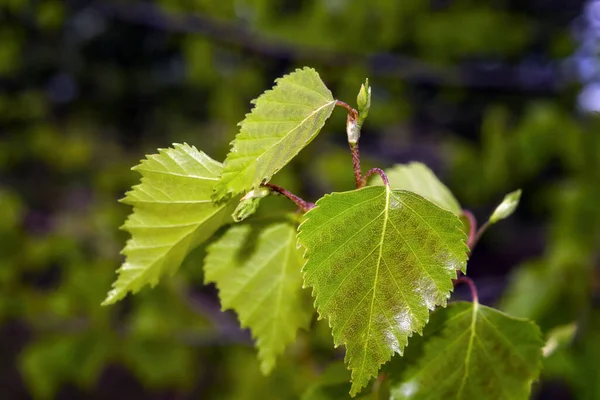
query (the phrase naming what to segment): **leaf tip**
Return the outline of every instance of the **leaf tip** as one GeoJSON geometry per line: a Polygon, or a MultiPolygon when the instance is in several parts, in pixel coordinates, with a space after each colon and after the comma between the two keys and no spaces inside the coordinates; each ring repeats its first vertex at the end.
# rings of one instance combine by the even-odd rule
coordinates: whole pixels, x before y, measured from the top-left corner
{"type": "Polygon", "coordinates": [[[117,293],[118,292],[114,289],[113,289],[108,292],[107,296],[101,304],[103,307],[115,304],[116,302],[120,300],[120,298],[117,293]]]}
{"type": "Polygon", "coordinates": [[[261,361],[260,366],[260,370],[263,375],[266,376],[270,375],[275,365],[275,360],[270,357],[266,357],[261,361]]]}

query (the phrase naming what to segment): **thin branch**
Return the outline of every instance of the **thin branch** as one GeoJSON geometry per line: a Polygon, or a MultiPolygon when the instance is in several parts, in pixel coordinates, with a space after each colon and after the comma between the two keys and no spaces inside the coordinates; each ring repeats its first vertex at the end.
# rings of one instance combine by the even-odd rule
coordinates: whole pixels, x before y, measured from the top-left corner
{"type": "Polygon", "coordinates": [[[453,281],[455,287],[458,284],[462,283],[466,283],[469,287],[471,292],[472,301],[475,303],[479,303],[479,298],[478,294],[477,289],[473,280],[470,278],[466,276],[463,276],[459,277],[453,281]]]}
{"type": "Polygon", "coordinates": [[[343,101],[336,100],[336,105],[344,108],[348,111],[347,122],[347,126],[346,128],[348,137],[348,141],[352,156],[353,169],[355,178],[355,182],[356,188],[360,188],[364,186],[365,182],[362,176],[360,156],[358,141],[360,136],[359,115],[358,111],[343,101]]]}
{"type": "Polygon", "coordinates": [[[361,168],[360,154],[359,149],[358,142],[360,135],[360,126],[358,125],[359,115],[358,111],[343,101],[336,100],[336,105],[344,108],[348,111],[347,120],[347,124],[346,128],[348,137],[348,143],[351,151],[354,175],[356,188],[360,188],[364,186],[361,168]]]}
{"type": "Polygon", "coordinates": [[[293,201],[299,208],[302,212],[306,212],[315,207],[315,204],[311,202],[308,202],[279,186],[275,185],[271,183],[266,183],[261,186],[267,187],[293,201]]]}
{"type": "Polygon", "coordinates": [[[382,169],[378,168],[372,168],[372,169],[368,171],[365,175],[363,179],[363,187],[367,182],[370,177],[375,174],[379,174],[384,184],[389,187],[389,181],[386,174],[385,173],[382,169]]]}
{"type": "Polygon", "coordinates": [[[356,188],[360,188],[364,186],[364,181],[362,176],[360,155],[358,143],[355,144],[349,143],[350,151],[351,149],[353,167],[355,179],[356,188]]]}
{"type": "Polygon", "coordinates": [[[358,120],[358,111],[346,103],[342,101],[338,100],[336,100],[336,106],[339,106],[345,108],[348,112],[349,117],[351,116],[355,121],[358,120]]]}
{"type": "Polygon", "coordinates": [[[477,244],[485,231],[489,228],[490,224],[489,220],[488,220],[478,229],[473,241],[473,247],[477,244]]]}

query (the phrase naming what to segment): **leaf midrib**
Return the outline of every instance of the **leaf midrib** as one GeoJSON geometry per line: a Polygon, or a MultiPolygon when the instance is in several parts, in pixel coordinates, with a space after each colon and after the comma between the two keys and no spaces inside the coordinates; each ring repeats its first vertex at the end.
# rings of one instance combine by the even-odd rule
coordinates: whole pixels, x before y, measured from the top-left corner
{"type": "Polygon", "coordinates": [[[472,310],[472,318],[470,328],[471,332],[468,343],[467,350],[464,363],[465,367],[465,372],[461,381],[461,385],[458,392],[457,397],[460,399],[468,378],[469,374],[470,364],[474,342],[476,335],[476,330],[477,316],[479,308],[479,304],[477,301],[473,301],[472,310]]]}
{"type": "MultiPolygon", "coordinates": [[[[186,174],[184,169],[184,173],[179,173],[166,170],[147,169],[141,168],[136,168],[135,171],[142,173],[142,172],[159,174],[173,176],[180,178],[189,179],[196,179],[205,180],[216,181],[219,179],[216,177],[209,177],[202,175],[198,175],[186,174]]],[[[143,174],[142,183],[144,183],[147,175],[143,174]]],[[[209,172],[211,171],[206,171],[209,172]]]]}
{"type": "Polygon", "coordinates": [[[362,377],[364,372],[364,367],[367,356],[367,350],[370,339],[370,331],[372,323],[373,309],[375,302],[377,292],[377,288],[379,271],[383,257],[383,244],[386,233],[388,218],[389,220],[389,202],[391,190],[390,190],[389,186],[386,186],[386,201],[384,211],[384,218],[379,246],[379,252],[373,287],[373,291],[369,315],[369,319],[367,327],[367,331],[365,343],[363,349],[363,358],[361,366],[361,373],[357,376],[362,377]]]}

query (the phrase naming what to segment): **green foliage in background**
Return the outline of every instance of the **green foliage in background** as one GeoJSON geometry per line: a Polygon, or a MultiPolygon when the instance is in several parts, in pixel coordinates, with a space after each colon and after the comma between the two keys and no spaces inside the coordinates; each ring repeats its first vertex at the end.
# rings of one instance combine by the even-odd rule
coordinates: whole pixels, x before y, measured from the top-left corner
{"type": "MultiPolygon", "coordinates": [[[[207,249],[202,245],[187,256],[178,273],[112,307],[99,307],[124,258],[118,255],[129,236],[119,230],[130,209],[116,202],[139,180],[139,175],[128,170],[144,155],[177,143],[191,143],[216,160],[224,160],[238,123],[251,108],[250,103],[281,74],[309,64],[315,68],[339,99],[352,99],[366,75],[374,95],[363,135],[363,168],[419,161],[431,166],[461,203],[478,217],[486,218],[506,193],[523,188],[521,202],[515,214],[492,229],[480,240],[482,260],[470,269],[487,304],[511,315],[535,320],[547,341],[553,340],[556,327],[573,326],[575,334],[542,359],[541,377],[532,387],[532,398],[548,382],[558,383],[578,399],[600,398],[596,366],[599,355],[600,331],[597,307],[600,216],[596,201],[600,196],[600,125],[594,116],[575,116],[575,97],[570,87],[548,95],[472,90],[444,77],[446,69],[482,56],[509,62],[527,58],[532,45],[557,59],[573,52],[567,24],[546,30],[544,16],[499,4],[455,0],[438,9],[423,1],[304,2],[304,6],[285,7],[272,1],[156,1],[167,16],[198,14],[232,26],[244,25],[269,45],[282,43],[297,51],[280,58],[249,50],[239,38],[229,41],[203,33],[170,33],[96,10],[72,10],[63,1],[0,1],[0,83],[9,82],[0,93],[0,333],[8,347],[2,347],[1,384],[10,397],[54,398],[74,389],[84,397],[120,394],[138,398],[155,394],[221,399],[344,398],[350,389],[342,351],[334,348],[327,321],[311,321],[309,331],[299,329],[268,377],[263,375],[249,336],[238,330],[239,323],[232,313],[221,313],[201,268],[207,249]],[[440,71],[440,87],[425,100],[418,98],[411,64],[393,71],[364,62],[364,55],[395,52],[408,55],[440,71]],[[50,81],[66,75],[77,82],[72,102],[56,102],[50,81]],[[464,116],[476,133],[462,131],[468,125],[444,126],[449,114],[464,116]],[[331,63],[326,55],[353,54],[355,62],[331,63]],[[425,129],[417,122],[424,118],[443,122],[425,129]],[[132,384],[110,385],[116,374],[132,384]],[[28,392],[15,392],[20,377],[28,392]],[[95,27],[76,36],[78,26],[95,27]],[[547,32],[541,44],[533,33],[547,32]]],[[[313,201],[326,192],[348,190],[354,183],[343,132],[345,114],[337,110],[317,138],[273,178],[273,182],[313,201]]],[[[251,218],[262,219],[269,213],[291,211],[287,200],[270,196],[251,218]]],[[[373,381],[359,396],[386,399],[392,381],[373,381]]]]}

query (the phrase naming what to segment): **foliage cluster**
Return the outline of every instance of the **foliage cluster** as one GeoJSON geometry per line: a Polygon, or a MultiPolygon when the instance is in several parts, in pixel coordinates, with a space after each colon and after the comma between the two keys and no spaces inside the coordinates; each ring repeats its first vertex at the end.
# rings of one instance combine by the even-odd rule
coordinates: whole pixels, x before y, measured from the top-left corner
{"type": "MultiPolygon", "coordinates": [[[[392,398],[528,398],[531,384],[538,377],[542,345],[539,329],[529,321],[515,319],[479,304],[476,288],[470,278],[456,276],[466,273],[467,256],[488,227],[511,215],[517,207],[521,191],[508,194],[480,229],[471,213],[462,210],[450,191],[423,164],[397,165],[388,175],[377,167],[362,175],[359,147],[360,130],[370,110],[371,90],[367,80],[357,95],[358,111],[333,97],[314,69],[302,68],[277,80],[277,85],[254,101],[255,107],[240,124],[240,129],[223,166],[188,144],[179,144],[150,156],[135,168],[142,174],[142,180],[123,200],[135,208],[123,227],[132,234],[123,252],[127,257],[104,304],[111,304],[149,284],[154,286],[162,275],[174,273],[187,255],[229,222],[241,222],[256,212],[260,202],[271,194],[281,194],[292,200],[304,215],[270,216],[272,220],[230,227],[208,247],[204,267],[206,281],[216,283],[223,307],[235,310],[243,327],[249,327],[257,344],[262,373],[269,374],[286,347],[295,341],[296,330],[308,327],[312,314],[303,300],[300,269],[303,273],[304,286],[311,287],[319,317],[328,319],[335,346],[346,346],[346,362],[351,372],[351,397],[359,393],[394,354],[402,355],[410,337],[416,332],[422,335],[431,311],[446,304],[454,283],[465,281],[471,286],[473,303],[436,310],[435,327],[424,339],[422,354],[412,356],[415,368],[404,373],[389,372],[389,390],[392,398]],[[337,104],[347,109],[347,136],[352,158],[357,190],[333,193],[311,204],[268,181],[316,137],[337,104]],[[367,187],[371,175],[379,174],[381,183],[367,187]],[[460,216],[467,217],[468,241],[460,216]]],[[[389,397],[379,379],[372,392],[383,398],[389,397]]]]}

